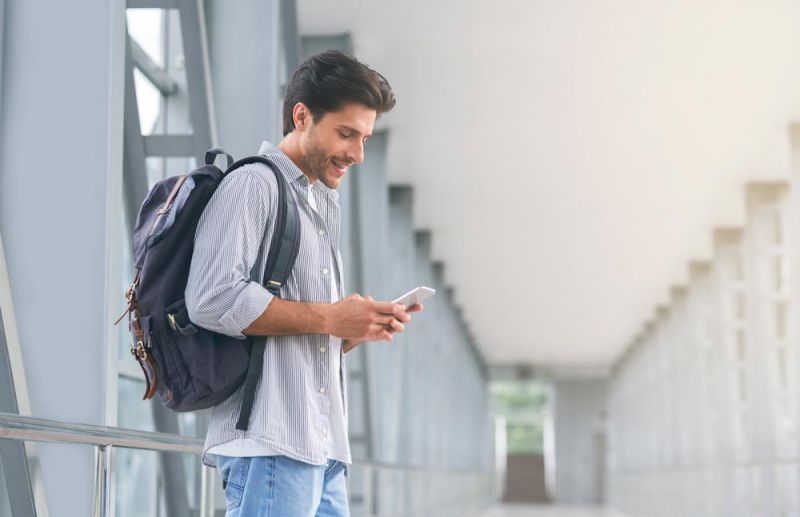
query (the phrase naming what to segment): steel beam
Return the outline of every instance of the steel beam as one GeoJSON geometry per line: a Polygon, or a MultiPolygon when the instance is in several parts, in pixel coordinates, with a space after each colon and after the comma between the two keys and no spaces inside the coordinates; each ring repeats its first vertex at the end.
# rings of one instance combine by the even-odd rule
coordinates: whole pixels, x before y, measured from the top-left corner
{"type": "Polygon", "coordinates": [[[187,92],[189,100],[190,117],[194,139],[194,155],[198,164],[203,164],[205,151],[215,145],[217,140],[216,135],[215,118],[210,71],[205,15],[203,11],[203,3],[199,0],[176,0],[179,8],[187,84],[187,92]]]}
{"type": "Polygon", "coordinates": [[[301,37],[301,45],[305,58],[309,57],[327,50],[339,50],[347,54],[352,56],[354,53],[351,37],[349,33],[342,33],[340,34],[305,36],[301,37]]]}
{"type": "Polygon", "coordinates": [[[153,60],[135,40],[129,36],[130,53],[134,66],[141,71],[144,76],[159,90],[162,95],[167,96],[171,95],[177,92],[178,88],[177,84],[173,78],[162,68],[156,64],[153,60]]]}
{"type": "Polygon", "coordinates": [[[0,0],[0,116],[2,116],[2,112],[3,90],[2,86],[3,82],[3,57],[4,49],[5,31],[4,26],[5,0],[0,0]]]}
{"type": "MultiPolygon", "coordinates": [[[[12,516],[35,517],[36,512],[33,494],[33,485],[26,455],[24,442],[0,439],[0,461],[3,466],[4,477],[12,516]]],[[[0,310],[0,412],[18,413],[15,387],[13,381],[14,377],[11,367],[11,362],[8,352],[2,310],[0,310]]]]}
{"type": "MultiPolygon", "coordinates": [[[[210,133],[209,124],[202,122],[210,116],[205,110],[208,103],[204,101],[192,111],[194,115],[193,120],[198,120],[206,126],[194,129],[195,135],[171,134],[142,136],[133,73],[134,66],[142,67],[144,57],[149,58],[136,44],[132,38],[128,37],[126,62],[125,130],[124,177],[124,195],[128,227],[132,229],[140,206],[148,190],[148,178],[145,160],[147,156],[167,157],[180,156],[196,156],[200,147],[206,150],[210,133]]],[[[174,453],[160,452],[159,463],[163,482],[169,495],[164,499],[168,517],[187,517],[190,513],[186,488],[186,480],[182,459],[174,453]]],[[[178,416],[164,409],[156,400],[151,405],[155,430],[178,434],[178,416]]],[[[205,72],[197,70],[197,59],[203,66],[202,49],[184,50],[187,55],[187,75],[189,82],[203,76],[205,72]]],[[[189,89],[189,95],[206,95],[202,84],[189,89]]],[[[176,83],[170,78],[172,85],[165,84],[166,89],[175,92],[179,91],[176,83]]],[[[196,16],[196,10],[189,6],[189,16],[196,16]]],[[[196,28],[191,30],[195,39],[199,32],[196,28]]],[[[182,21],[182,34],[188,25],[182,21]]],[[[156,65],[144,64],[152,69],[156,65]]],[[[185,19],[181,11],[181,20],[185,19]]]]}
{"type": "Polygon", "coordinates": [[[166,135],[150,135],[142,137],[143,141],[145,156],[152,157],[189,157],[194,156],[195,148],[195,140],[193,135],[181,135],[170,134],[166,135]]]}
{"type": "Polygon", "coordinates": [[[284,56],[287,78],[291,78],[291,75],[300,63],[303,53],[302,42],[299,33],[297,11],[296,0],[280,0],[281,22],[281,31],[283,42],[284,56]]]}
{"type": "Polygon", "coordinates": [[[130,9],[140,8],[151,9],[155,8],[162,9],[178,8],[178,0],[127,0],[126,7],[130,9]]]}
{"type": "Polygon", "coordinates": [[[132,38],[127,38],[125,69],[124,132],[123,179],[126,225],[131,236],[139,209],[148,191],[148,184],[144,145],[141,133],[137,99],[133,74],[132,38]]]}
{"type": "MultiPolygon", "coordinates": [[[[164,497],[168,517],[189,517],[190,511],[186,487],[187,487],[183,459],[180,453],[174,452],[159,452],[159,460],[162,478],[168,495],[164,497]]],[[[160,432],[175,435],[181,435],[176,414],[162,406],[157,399],[152,399],[151,406],[155,429],[160,432]]]]}
{"type": "Polygon", "coordinates": [[[212,0],[207,3],[206,17],[208,25],[209,49],[219,145],[234,156],[239,157],[254,154],[263,139],[277,144],[282,135],[280,81],[283,71],[280,67],[281,29],[281,0],[240,0],[236,2],[221,0],[212,0]],[[233,32],[238,37],[230,37],[233,32]]]}
{"type": "MultiPolygon", "coordinates": [[[[30,415],[30,403],[14,313],[9,280],[3,248],[2,238],[0,235],[0,412],[30,415]]],[[[0,439],[0,461],[12,515],[46,517],[48,512],[41,479],[41,470],[35,445],[21,442],[0,439]]]]}

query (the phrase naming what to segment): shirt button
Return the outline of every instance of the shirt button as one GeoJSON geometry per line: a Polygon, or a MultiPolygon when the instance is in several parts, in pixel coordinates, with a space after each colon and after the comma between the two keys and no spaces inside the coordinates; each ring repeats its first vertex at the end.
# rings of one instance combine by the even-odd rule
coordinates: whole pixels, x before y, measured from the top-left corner
{"type": "Polygon", "coordinates": [[[322,271],[323,274],[326,275],[330,272],[329,271],[327,268],[324,268],[322,271]]]}
{"type": "Polygon", "coordinates": [[[322,388],[319,388],[319,392],[322,394],[326,393],[325,392],[325,388],[324,387],[320,387],[322,388]]]}
{"type": "Polygon", "coordinates": [[[327,349],[325,349],[327,348],[323,346],[321,347],[320,347],[319,351],[323,353],[325,353],[327,349]]]}
{"type": "Polygon", "coordinates": [[[322,230],[320,229],[318,233],[320,234],[318,235],[322,235],[320,236],[324,235],[324,230],[322,230]]]}
{"type": "Polygon", "coordinates": [[[327,436],[327,429],[323,429],[322,431],[322,435],[325,436],[327,436]]]}

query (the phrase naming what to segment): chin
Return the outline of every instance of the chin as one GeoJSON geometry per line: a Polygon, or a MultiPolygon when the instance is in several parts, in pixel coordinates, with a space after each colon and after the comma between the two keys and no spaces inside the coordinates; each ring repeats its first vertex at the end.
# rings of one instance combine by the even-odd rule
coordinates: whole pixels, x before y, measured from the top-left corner
{"type": "Polygon", "coordinates": [[[332,189],[336,189],[340,186],[341,182],[341,179],[333,178],[326,178],[321,180],[327,187],[332,189]]]}

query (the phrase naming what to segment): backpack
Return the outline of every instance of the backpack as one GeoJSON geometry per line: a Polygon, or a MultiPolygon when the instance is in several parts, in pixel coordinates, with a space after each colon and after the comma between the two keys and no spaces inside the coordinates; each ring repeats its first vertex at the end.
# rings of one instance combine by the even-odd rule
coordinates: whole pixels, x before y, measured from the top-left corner
{"type": "Polygon", "coordinates": [[[143,400],[148,400],[156,394],[164,407],[180,412],[204,409],[219,404],[244,384],[244,394],[236,429],[247,430],[257,385],[262,373],[265,337],[240,339],[210,331],[195,325],[189,320],[184,297],[194,246],[194,236],[202,212],[224,177],[246,164],[262,163],[272,171],[277,179],[279,200],[275,231],[268,254],[263,278],[265,287],[275,296],[291,272],[299,249],[300,227],[296,203],[284,176],[270,160],[261,156],[248,157],[236,162],[223,150],[215,148],[206,152],[204,165],[184,175],[169,178],[159,182],[150,190],[140,209],[133,233],[132,243],[135,277],[126,293],[127,309],[117,323],[127,315],[132,338],[131,353],[142,369],[147,383],[143,400]],[[220,153],[227,157],[227,168],[224,172],[213,163],[220,153]]]}

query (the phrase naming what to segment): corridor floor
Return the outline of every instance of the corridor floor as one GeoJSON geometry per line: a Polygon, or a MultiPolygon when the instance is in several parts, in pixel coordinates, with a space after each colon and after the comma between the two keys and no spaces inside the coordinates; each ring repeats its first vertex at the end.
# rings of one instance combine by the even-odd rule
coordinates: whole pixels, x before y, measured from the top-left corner
{"type": "Polygon", "coordinates": [[[570,507],[547,505],[512,505],[501,505],[493,508],[484,513],[481,517],[629,517],[614,511],[593,507],[570,507]]]}

